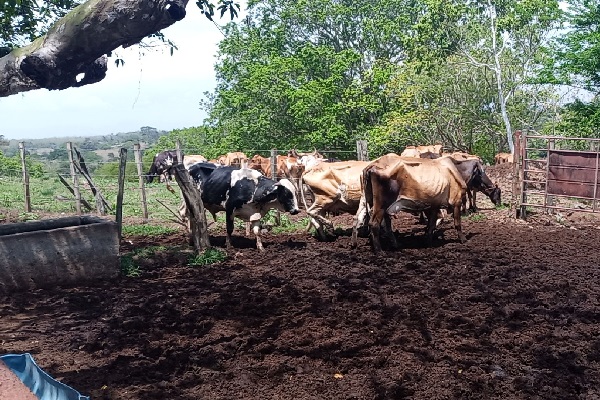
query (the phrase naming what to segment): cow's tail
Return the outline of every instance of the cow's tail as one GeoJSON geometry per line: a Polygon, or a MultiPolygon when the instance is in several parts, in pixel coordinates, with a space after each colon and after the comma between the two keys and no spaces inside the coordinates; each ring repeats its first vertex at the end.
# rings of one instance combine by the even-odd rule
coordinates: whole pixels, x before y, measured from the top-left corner
{"type": "Polygon", "coordinates": [[[358,210],[356,215],[355,228],[361,231],[359,235],[364,236],[368,231],[368,226],[370,218],[370,214],[373,203],[373,193],[371,179],[371,168],[367,167],[362,172],[360,183],[361,185],[361,197],[358,210]]]}

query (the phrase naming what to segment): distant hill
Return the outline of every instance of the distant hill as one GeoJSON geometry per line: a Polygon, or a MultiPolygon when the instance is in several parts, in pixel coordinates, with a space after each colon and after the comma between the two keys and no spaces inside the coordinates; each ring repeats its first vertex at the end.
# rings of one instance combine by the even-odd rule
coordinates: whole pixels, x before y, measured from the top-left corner
{"type": "MultiPolygon", "coordinates": [[[[66,142],[72,142],[79,150],[87,152],[91,151],[95,152],[102,157],[110,151],[121,147],[132,148],[134,144],[139,143],[143,149],[152,145],[162,136],[169,132],[147,126],[141,127],[139,131],[123,133],[113,133],[105,135],[87,136],[52,137],[39,139],[29,139],[24,141],[24,145],[26,150],[29,154],[38,156],[42,158],[56,150],[61,150],[66,148],[66,142]]],[[[7,156],[11,156],[18,153],[19,140],[9,140],[7,145],[1,147],[2,152],[7,156]]]]}

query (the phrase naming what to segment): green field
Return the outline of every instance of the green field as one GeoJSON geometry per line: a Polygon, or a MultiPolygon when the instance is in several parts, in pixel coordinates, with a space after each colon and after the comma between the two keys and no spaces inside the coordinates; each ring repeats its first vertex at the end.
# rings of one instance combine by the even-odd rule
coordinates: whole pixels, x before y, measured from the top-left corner
{"type": "MultiPolygon", "coordinates": [[[[26,213],[25,208],[25,195],[23,182],[20,178],[8,177],[0,177],[0,184],[2,188],[0,196],[0,213],[5,214],[18,215],[18,220],[27,220],[38,219],[47,214],[76,214],[76,199],[55,175],[41,178],[30,178],[30,191],[31,213],[26,213]]],[[[149,220],[168,220],[176,218],[161,202],[177,214],[181,199],[178,186],[174,181],[171,185],[176,193],[170,193],[165,184],[156,182],[145,186],[148,215],[149,220]]],[[[142,193],[138,183],[131,180],[125,182],[123,205],[123,217],[143,217],[142,193]]],[[[94,182],[113,210],[108,211],[108,215],[117,215],[115,210],[118,190],[118,183],[117,179],[99,178],[93,178],[94,182]]],[[[81,197],[87,201],[94,209],[89,211],[82,207],[82,213],[96,213],[96,201],[88,185],[80,179],[80,189],[81,197]]]]}

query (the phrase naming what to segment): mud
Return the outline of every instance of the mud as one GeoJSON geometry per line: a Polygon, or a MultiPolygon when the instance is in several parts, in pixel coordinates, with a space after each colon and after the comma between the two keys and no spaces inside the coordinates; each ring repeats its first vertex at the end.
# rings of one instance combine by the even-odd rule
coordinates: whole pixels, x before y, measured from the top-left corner
{"type": "MultiPolygon", "coordinates": [[[[254,242],[237,230],[233,250],[225,262],[203,267],[188,267],[189,251],[184,233],[156,238],[128,237],[122,243],[122,253],[146,246],[166,246],[151,258],[138,260],[142,275],[73,288],[41,290],[0,298],[0,344],[2,353],[30,352],[48,373],[94,399],[182,399],[596,399],[600,397],[600,328],[599,271],[600,231],[592,224],[580,228],[526,223],[498,216],[498,211],[483,210],[479,217],[464,218],[463,228],[469,240],[461,245],[451,225],[444,225],[444,235],[430,248],[424,247],[421,229],[410,215],[394,222],[402,248],[379,256],[372,255],[367,239],[361,239],[358,249],[351,249],[348,229],[336,241],[321,243],[303,233],[265,235],[266,254],[255,251],[254,242]]],[[[221,248],[225,240],[220,232],[213,232],[212,243],[221,248]]],[[[347,227],[348,220],[338,219],[337,223],[347,227]]]]}

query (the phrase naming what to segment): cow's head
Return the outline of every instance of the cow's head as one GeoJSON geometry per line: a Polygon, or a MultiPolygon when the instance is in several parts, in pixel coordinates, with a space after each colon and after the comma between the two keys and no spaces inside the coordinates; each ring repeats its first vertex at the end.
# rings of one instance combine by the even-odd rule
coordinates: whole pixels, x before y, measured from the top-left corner
{"type": "Polygon", "coordinates": [[[494,186],[486,188],[486,189],[482,191],[488,196],[495,206],[501,205],[501,189],[497,186],[499,185],[494,185],[494,186]]]}
{"type": "Polygon", "coordinates": [[[274,185],[276,187],[277,199],[281,205],[284,211],[288,212],[293,215],[297,215],[300,211],[298,207],[298,203],[296,195],[296,190],[293,184],[289,179],[283,179],[274,185]]]}

